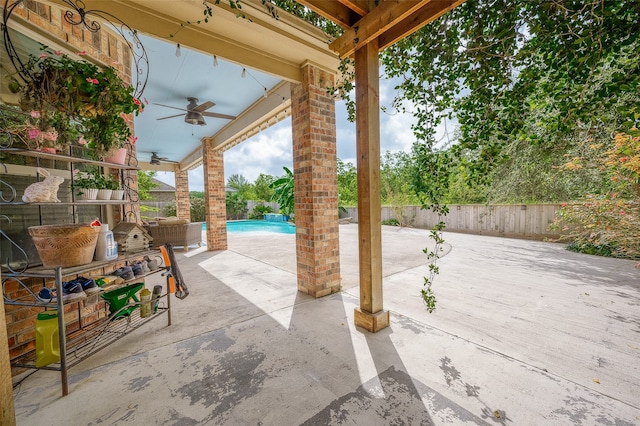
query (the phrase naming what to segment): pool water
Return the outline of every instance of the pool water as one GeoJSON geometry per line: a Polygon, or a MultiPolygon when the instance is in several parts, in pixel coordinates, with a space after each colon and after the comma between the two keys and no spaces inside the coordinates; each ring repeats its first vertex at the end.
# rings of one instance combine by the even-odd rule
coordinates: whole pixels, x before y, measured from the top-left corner
{"type": "MultiPolygon", "coordinates": [[[[261,220],[240,220],[236,221],[227,221],[227,232],[232,233],[246,233],[250,232],[257,233],[270,233],[291,234],[295,234],[295,226],[286,222],[273,222],[261,220]]],[[[206,223],[203,223],[203,230],[206,230],[206,223]]]]}

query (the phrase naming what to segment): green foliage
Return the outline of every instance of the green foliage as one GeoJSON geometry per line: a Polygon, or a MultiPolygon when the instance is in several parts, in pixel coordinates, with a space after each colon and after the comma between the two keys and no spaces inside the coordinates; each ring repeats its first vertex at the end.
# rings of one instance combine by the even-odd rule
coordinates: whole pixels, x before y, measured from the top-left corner
{"type": "Polygon", "coordinates": [[[240,192],[236,192],[234,193],[227,193],[226,200],[226,212],[228,220],[235,220],[244,219],[246,214],[248,210],[246,201],[240,192]]]}
{"type": "Polygon", "coordinates": [[[265,205],[258,205],[254,206],[253,211],[249,214],[248,219],[264,219],[264,214],[271,213],[273,213],[273,209],[271,206],[265,205]]]}
{"type": "Polygon", "coordinates": [[[337,160],[337,180],[339,204],[341,206],[357,206],[357,169],[351,162],[344,163],[339,157],[337,160]]]}
{"type": "Polygon", "coordinates": [[[177,208],[175,203],[171,204],[168,204],[168,205],[164,207],[163,214],[163,216],[168,217],[172,217],[177,216],[177,208]]]}
{"type": "Polygon", "coordinates": [[[157,173],[156,171],[151,171],[137,170],[138,186],[138,192],[140,200],[151,200],[152,198],[149,191],[160,186],[154,181],[153,180],[157,173]]]}
{"type": "Polygon", "coordinates": [[[246,200],[255,199],[255,196],[253,184],[246,179],[243,175],[235,174],[229,177],[227,181],[227,185],[228,187],[236,189],[239,194],[246,200]]]}
{"type": "Polygon", "coordinates": [[[60,146],[72,143],[86,144],[99,155],[107,154],[129,142],[133,142],[132,133],[126,118],[127,114],[143,112],[144,104],[133,96],[133,88],[123,82],[115,69],[111,67],[99,68],[94,64],[83,60],[77,61],[58,51],[42,46],[42,52],[37,56],[31,55],[29,60],[25,65],[29,78],[21,89],[21,108],[39,114],[42,122],[47,122],[57,130],[58,138],[54,141],[60,146]],[[74,139],[70,140],[70,134],[74,139]]]}
{"type": "MultiPolygon", "coordinates": [[[[193,196],[190,192],[190,222],[202,222],[206,221],[206,212],[205,207],[206,203],[203,197],[193,196]]],[[[173,203],[168,205],[164,208],[163,215],[167,217],[177,216],[177,208],[175,203],[173,203]]]]}
{"type": "Polygon", "coordinates": [[[204,199],[205,197],[205,193],[202,191],[190,191],[190,198],[193,199],[204,199]]]}
{"type": "Polygon", "coordinates": [[[206,203],[204,198],[195,198],[191,197],[190,200],[191,205],[190,208],[190,220],[193,222],[202,222],[206,220],[206,203]]]}
{"type": "MultiPolygon", "coordinates": [[[[495,176],[489,173],[511,156],[518,156],[523,142],[540,146],[534,156],[540,169],[547,171],[542,183],[554,184],[553,166],[560,164],[562,155],[588,138],[596,141],[613,130],[630,127],[639,120],[640,46],[637,23],[640,17],[640,4],[633,0],[600,0],[537,2],[526,0],[468,0],[460,6],[385,51],[381,57],[387,76],[400,78],[399,91],[393,105],[401,111],[407,103],[414,106],[417,120],[414,132],[419,141],[432,140],[434,128],[444,119],[455,115],[460,125],[459,140],[450,150],[455,157],[465,156],[468,178],[481,182],[506,176],[508,170],[518,170],[524,161],[507,166],[495,176]]],[[[569,185],[562,183],[549,189],[559,198],[569,185]]],[[[514,176],[509,180],[516,184],[522,176],[514,176]]],[[[529,175],[538,176],[536,169],[529,175]]],[[[537,194],[525,198],[538,198],[537,194]]]]}
{"type": "Polygon", "coordinates": [[[275,201],[279,204],[281,213],[287,216],[293,215],[294,211],[294,205],[295,201],[294,194],[294,176],[291,170],[284,166],[285,175],[275,180],[270,186],[274,191],[271,201],[275,201]]]}
{"type": "MultiPolygon", "coordinates": [[[[609,177],[612,185],[610,193],[589,195],[585,202],[566,205],[557,212],[557,217],[552,229],[561,231],[570,241],[569,248],[581,252],[627,258],[640,259],[640,137],[635,137],[625,134],[617,134],[613,140],[613,146],[605,152],[599,151],[595,145],[594,150],[600,152],[599,165],[609,177]]],[[[571,173],[587,168],[593,168],[594,164],[583,164],[584,158],[576,157],[567,162],[564,169],[571,173]]]]}
{"type": "Polygon", "coordinates": [[[253,199],[256,201],[269,201],[273,195],[273,190],[270,186],[275,179],[273,176],[261,173],[255,181],[253,185],[253,188],[255,196],[253,199]]]}
{"type": "Polygon", "coordinates": [[[400,222],[396,219],[395,218],[391,218],[389,219],[384,220],[380,223],[383,225],[394,226],[400,226],[400,222]]]}

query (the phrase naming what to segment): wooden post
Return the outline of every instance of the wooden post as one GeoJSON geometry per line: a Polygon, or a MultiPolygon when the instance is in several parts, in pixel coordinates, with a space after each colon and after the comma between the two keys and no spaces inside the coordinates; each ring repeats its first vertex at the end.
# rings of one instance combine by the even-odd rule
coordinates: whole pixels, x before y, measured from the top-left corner
{"type": "Polygon", "coordinates": [[[360,287],[360,307],[355,309],[355,324],[371,332],[377,332],[389,325],[389,312],[383,310],[382,269],[380,178],[380,131],[379,108],[379,65],[377,40],[373,40],[355,52],[356,104],[356,128],[358,191],[358,220],[360,287]]]}
{"type": "Polygon", "coordinates": [[[0,424],[9,426],[16,424],[13,395],[12,380],[8,344],[8,340],[4,307],[4,302],[0,297],[0,424]]]}

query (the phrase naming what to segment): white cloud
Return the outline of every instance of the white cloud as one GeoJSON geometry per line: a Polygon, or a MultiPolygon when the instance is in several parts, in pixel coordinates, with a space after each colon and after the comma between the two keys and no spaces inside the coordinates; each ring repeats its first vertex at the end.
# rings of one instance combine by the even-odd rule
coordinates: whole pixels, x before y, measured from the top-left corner
{"type": "Polygon", "coordinates": [[[289,118],[230,149],[224,153],[225,179],[234,174],[242,175],[252,183],[261,173],[277,176],[284,175],[283,166],[292,169],[292,137],[291,122],[289,118]]]}

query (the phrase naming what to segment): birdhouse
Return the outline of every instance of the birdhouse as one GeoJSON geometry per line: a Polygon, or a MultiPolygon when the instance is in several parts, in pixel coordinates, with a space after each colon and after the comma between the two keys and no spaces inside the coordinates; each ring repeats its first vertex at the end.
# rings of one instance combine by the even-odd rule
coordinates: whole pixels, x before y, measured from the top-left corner
{"type": "Polygon", "coordinates": [[[135,223],[121,222],[112,230],[114,238],[118,244],[118,252],[121,253],[142,251],[149,249],[151,242],[153,239],[149,233],[141,226],[135,223]]]}

